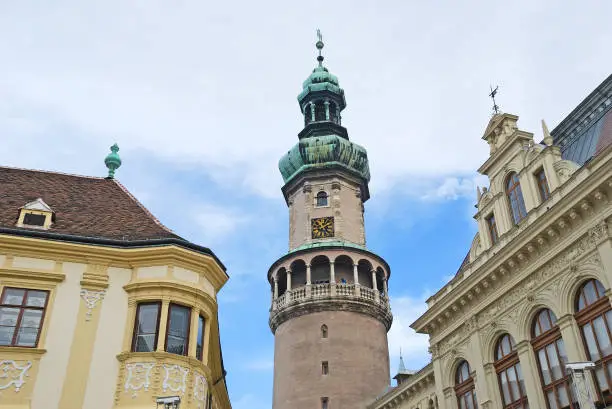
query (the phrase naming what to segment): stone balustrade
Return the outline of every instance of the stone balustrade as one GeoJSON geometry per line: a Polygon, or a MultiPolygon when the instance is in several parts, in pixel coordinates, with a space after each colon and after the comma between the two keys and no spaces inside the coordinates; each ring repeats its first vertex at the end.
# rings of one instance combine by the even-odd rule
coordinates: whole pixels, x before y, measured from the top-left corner
{"type": "Polygon", "coordinates": [[[272,306],[272,311],[282,309],[296,303],[302,303],[300,302],[343,298],[352,299],[357,301],[373,303],[386,310],[390,310],[388,298],[382,293],[367,287],[353,284],[335,283],[324,283],[303,286],[289,290],[275,299],[272,306]]]}

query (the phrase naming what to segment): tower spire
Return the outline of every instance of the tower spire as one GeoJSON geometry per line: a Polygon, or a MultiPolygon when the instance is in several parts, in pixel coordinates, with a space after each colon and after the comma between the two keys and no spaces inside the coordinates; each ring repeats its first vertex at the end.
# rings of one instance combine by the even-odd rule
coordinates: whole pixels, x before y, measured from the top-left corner
{"type": "Polygon", "coordinates": [[[317,36],[318,40],[316,43],[316,47],[318,50],[319,54],[317,58],[320,67],[321,67],[323,62],[324,58],[322,55],[322,50],[324,47],[323,38],[320,29],[317,29],[317,36]]]}

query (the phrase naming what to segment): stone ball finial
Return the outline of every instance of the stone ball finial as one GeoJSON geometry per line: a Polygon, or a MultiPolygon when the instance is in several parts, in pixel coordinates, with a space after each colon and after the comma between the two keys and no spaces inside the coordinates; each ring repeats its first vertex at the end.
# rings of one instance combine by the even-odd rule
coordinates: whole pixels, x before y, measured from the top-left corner
{"type": "Polygon", "coordinates": [[[121,166],[122,162],[118,154],[119,148],[116,143],[110,147],[111,153],[107,155],[104,161],[106,166],[108,169],[108,179],[114,179],[115,171],[121,166]]]}

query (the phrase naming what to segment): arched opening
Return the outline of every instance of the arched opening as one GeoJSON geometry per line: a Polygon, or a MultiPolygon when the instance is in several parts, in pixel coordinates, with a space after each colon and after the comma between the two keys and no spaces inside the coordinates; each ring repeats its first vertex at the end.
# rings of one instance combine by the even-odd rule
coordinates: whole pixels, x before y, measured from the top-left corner
{"type": "Polygon", "coordinates": [[[325,107],[324,101],[317,101],[315,104],[315,121],[324,121],[326,120],[326,116],[325,107]]]}
{"type": "Polygon", "coordinates": [[[304,124],[305,126],[312,122],[312,109],[310,104],[307,104],[305,108],[304,109],[304,124]]]}
{"type": "Polygon", "coordinates": [[[337,109],[337,105],[335,102],[331,102],[331,100],[329,104],[330,116],[330,120],[335,123],[339,124],[339,117],[338,119],[339,110],[337,109]]]}
{"type": "Polygon", "coordinates": [[[291,283],[292,289],[304,286],[306,285],[306,264],[303,260],[299,259],[292,262],[290,266],[291,274],[291,283]]]}
{"type": "Polygon", "coordinates": [[[335,277],[336,283],[341,284],[354,284],[353,263],[351,258],[345,255],[340,255],[335,259],[334,266],[335,277]]]}
{"type": "Polygon", "coordinates": [[[286,292],[287,288],[287,275],[285,267],[281,268],[277,271],[278,293],[279,298],[281,296],[286,292]]]}
{"type": "Polygon", "coordinates": [[[372,276],[371,272],[373,268],[372,264],[368,260],[362,259],[358,263],[358,276],[359,284],[366,287],[373,288],[372,281],[372,276]]]}
{"type": "Polygon", "coordinates": [[[510,210],[514,223],[517,224],[526,217],[527,212],[525,206],[519,179],[518,175],[514,172],[509,174],[506,180],[506,194],[508,198],[510,210]]]}
{"type": "Polygon", "coordinates": [[[321,338],[328,338],[328,329],[327,325],[323,324],[321,327],[321,338]]]}
{"type": "Polygon", "coordinates": [[[590,361],[596,363],[595,375],[599,399],[607,404],[612,403],[612,341],[611,337],[612,329],[612,309],[609,299],[605,295],[605,288],[599,280],[591,279],[582,284],[576,295],[575,310],[575,319],[580,327],[582,339],[590,361]]]}
{"type": "Polygon", "coordinates": [[[435,405],[433,399],[430,399],[428,403],[428,409],[435,409],[435,405]]]}
{"type": "Polygon", "coordinates": [[[521,367],[514,339],[508,334],[504,334],[499,339],[496,345],[495,354],[495,367],[503,403],[503,409],[522,409],[528,407],[527,398],[521,367]]]}
{"type": "Polygon", "coordinates": [[[558,408],[562,409],[569,408],[576,409],[577,405],[572,402],[569,375],[566,375],[565,364],[568,360],[560,330],[557,324],[557,319],[554,313],[549,309],[546,308],[539,311],[534,318],[532,324],[532,344],[538,363],[541,385],[549,408],[558,408]]]}
{"type": "Polygon", "coordinates": [[[317,193],[316,198],[316,206],[319,207],[324,207],[328,206],[328,195],[325,191],[321,191],[317,193]]]}
{"type": "Polygon", "coordinates": [[[330,265],[328,257],[320,255],[312,259],[311,264],[311,276],[312,284],[325,284],[330,282],[330,265]]]}
{"type": "Polygon", "coordinates": [[[381,267],[377,267],[376,272],[376,282],[377,290],[378,290],[380,294],[384,295],[384,287],[385,275],[384,271],[381,267]]]}
{"type": "Polygon", "coordinates": [[[478,407],[477,404],[475,392],[475,384],[471,374],[470,367],[467,361],[462,360],[457,368],[455,375],[455,391],[458,403],[458,407],[461,409],[473,409],[478,407]]]}

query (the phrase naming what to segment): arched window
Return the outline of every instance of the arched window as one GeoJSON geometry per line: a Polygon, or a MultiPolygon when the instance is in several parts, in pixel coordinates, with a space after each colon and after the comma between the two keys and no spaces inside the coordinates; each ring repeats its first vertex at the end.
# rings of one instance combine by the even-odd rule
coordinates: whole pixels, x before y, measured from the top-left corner
{"type": "Polygon", "coordinates": [[[576,409],[577,405],[572,402],[569,375],[566,375],[565,365],[567,358],[562,337],[557,323],[557,319],[554,313],[548,309],[542,309],[537,314],[532,324],[532,344],[537,358],[541,383],[547,403],[549,409],[563,409],[567,408],[576,409]]]}
{"type": "Polygon", "coordinates": [[[498,341],[495,352],[495,366],[497,374],[503,402],[503,408],[524,409],[528,409],[527,398],[523,377],[514,339],[509,334],[505,334],[498,341]]]}
{"type": "Polygon", "coordinates": [[[328,328],[324,323],[321,327],[321,337],[324,338],[328,338],[328,328]]]}
{"type": "Polygon", "coordinates": [[[526,211],[519,179],[517,173],[512,173],[507,177],[506,188],[506,193],[509,201],[510,209],[513,219],[514,223],[517,224],[526,216],[526,211]]]}
{"type": "Polygon", "coordinates": [[[581,329],[582,339],[590,360],[598,364],[595,371],[597,382],[599,398],[607,404],[612,402],[612,308],[609,300],[605,295],[603,285],[597,280],[592,279],[584,283],[578,292],[576,299],[576,311],[575,318],[581,329]]]}
{"type": "Polygon", "coordinates": [[[458,402],[459,409],[477,409],[477,405],[474,381],[470,373],[470,367],[467,361],[463,360],[458,366],[455,377],[455,390],[458,402]]]}
{"type": "Polygon", "coordinates": [[[316,206],[319,207],[323,207],[328,205],[328,196],[326,192],[325,191],[321,191],[317,193],[316,200],[316,206]]]}

